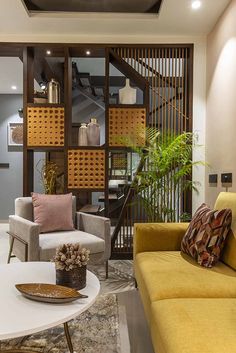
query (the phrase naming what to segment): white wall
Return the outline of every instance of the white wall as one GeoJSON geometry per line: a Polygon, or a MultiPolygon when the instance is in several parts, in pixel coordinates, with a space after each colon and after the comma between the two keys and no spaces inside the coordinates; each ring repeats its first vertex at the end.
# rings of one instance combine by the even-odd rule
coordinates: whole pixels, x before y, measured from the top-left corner
{"type": "Polygon", "coordinates": [[[9,163],[9,169],[0,169],[0,220],[7,220],[9,215],[13,213],[14,209],[14,199],[17,197],[22,196],[23,186],[23,176],[22,172],[23,160],[23,151],[22,147],[8,147],[7,130],[9,122],[23,122],[23,119],[20,118],[18,114],[18,109],[22,107],[23,101],[22,95],[15,94],[7,95],[0,94],[0,163],[9,163]]]}
{"type": "Polygon", "coordinates": [[[233,172],[233,180],[232,187],[228,190],[236,192],[236,24],[236,0],[232,0],[230,4],[207,39],[207,119],[206,158],[209,163],[211,168],[206,174],[206,200],[209,204],[213,205],[220,191],[225,191],[220,182],[220,174],[224,172],[233,172]],[[218,187],[209,186],[207,181],[209,172],[218,174],[218,187]]]}

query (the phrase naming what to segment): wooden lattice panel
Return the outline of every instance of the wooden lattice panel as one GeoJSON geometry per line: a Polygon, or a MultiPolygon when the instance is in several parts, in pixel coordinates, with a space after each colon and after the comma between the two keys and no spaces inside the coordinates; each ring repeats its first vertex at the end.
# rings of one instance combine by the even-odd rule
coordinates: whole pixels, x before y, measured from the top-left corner
{"type": "Polygon", "coordinates": [[[68,150],[68,188],[73,189],[105,189],[105,150],[80,150],[76,149],[74,150],[68,150]]]}
{"type": "Polygon", "coordinates": [[[62,107],[59,108],[55,107],[27,107],[27,142],[28,146],[45,146],[49,147],[60,146],[64,146],[64,108],[62,107]]]}
{"type": "Polygon", "coordinates": [[[146,116],[146,110],[143,108],[109,108],[109,144],[111,147],[116,146],[129,146],[127,145],[144,146],[145,144],[145,138],[146,116]]]}
{"type": "Polygon", "coordinates": [[[127,154],[125,153],[112,153],[112,169],[119,169],[117,170],[123,169],[127,169],[127,154]]]}

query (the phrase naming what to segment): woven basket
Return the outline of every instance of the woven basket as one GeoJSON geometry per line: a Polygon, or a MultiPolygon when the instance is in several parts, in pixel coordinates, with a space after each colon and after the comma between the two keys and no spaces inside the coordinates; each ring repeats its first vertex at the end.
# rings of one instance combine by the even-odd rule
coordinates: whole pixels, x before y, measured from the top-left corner
{"type": "Polygon", "coordinates": [[[86,266],[83,266],[69,271],[63,270],[56,270],[56,284],[59,285],[66,286],[78,290],[82,289],[86,287],[86,266]]]}

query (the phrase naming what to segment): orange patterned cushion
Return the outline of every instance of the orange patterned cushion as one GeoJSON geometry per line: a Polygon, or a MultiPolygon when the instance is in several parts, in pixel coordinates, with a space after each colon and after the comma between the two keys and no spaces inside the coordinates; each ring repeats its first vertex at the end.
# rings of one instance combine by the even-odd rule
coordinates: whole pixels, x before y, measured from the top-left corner
{"type": "Polygon", "coordinates": [[[226,238],[231,228],[232,214],[231,209],[215,210],[211,210],[206,204],[202,204],[197,210],[193,217],[192,221],[191,221],[184,237],[181,244],[181,250],[185,253],[189,255],[197,261],[200,265],[208,268],[214,266],[220,257],[220,253],[223,248],[226,238]]]}

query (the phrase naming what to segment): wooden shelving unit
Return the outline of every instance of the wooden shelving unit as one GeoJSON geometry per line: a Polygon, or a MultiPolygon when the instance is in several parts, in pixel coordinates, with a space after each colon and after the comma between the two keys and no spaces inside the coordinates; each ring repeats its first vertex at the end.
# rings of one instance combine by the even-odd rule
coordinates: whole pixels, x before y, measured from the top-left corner
{"type": "MultiPolygon", "coordinates": [[[[46,152],[46,157],[50,160],[55,160],[60,167],[60,173],[64,171],[64,192],[72,192],[79,195],[77,204],[81,207],[85,204],[92,204],[91,196],[93,192],[102,192],[101,200],[104,204],[105,215],[113,217],[114,213],[113,204],[109,190],[109,180],[114,176],[108,168],[112,163],[112,154],[125,154],[117,164],[126,170],[126,163],[138,162],[134,157],[130,155],[131,147],[122,143],[118,143],[121,136],[129,136],[139,147],[145,144],[145,125],[165,133],[171,131],[176,135],[185,131],[192,131],[193,62],[193,44],[187,44],[106,44],[49,44],[55,57],[60,57],[59,63],[63,63],[58,81],[61,85],[61,104],[56,105],[34,103],[34,78],[39,82],[42,72],[50,76],[50,65],[42,61],[38,54],[45,56],[46,45],[42,43],[20,45],[23,52],[24,78],[24,145],[23,149],[24,167],[24,195],[28,196],[34,189],[34,153],[39,152],[46,152]],[[87,57],[85,53],[89,47],[91,51],[91,57],[105,58],[105,86],[104,92],[105,114],[105,142],[102,146],[76,147],[79,123],[72,123],[72,86],[74,82],[72,72],[72,58],[87,57]],[[32,127],[27,117],[28,108],[36,110],[45,108],[50,109],[64,109],[62,134],[65,140],[59,144],[54,141],[44,143],[36,141],[35,143],[30,142],[28,133],[32,127]],[[113,100],[110,94],[110,86],[112,78],[110,74],[110,64],[115,67],[141,91],[142,104],[112,104],[113,100]],[[88,149],[92,153],[103,153],[104,158],[97,169],[93,165],[94,157],[85,161],[85,153],[88,149]],[[71,154],[80,153],[83,163],[77,164],[71,158],[71,154]],[[78,175],[83,179],[87,178],[90,183],[79,184],[78,175]],[[136,126],[141,126],[141,140],[140,131],[136,134],[136,126]]],[[[141,205],[132,193],[133,188],[127,188],[126,199],[120,202],[119,208],[114,217],[117,222],[112,238],[112,258],[131,258],[133,245],[132,241],[134,222],[145,222],[146,217],[141,205]],[[134,204],[132,200],[136,201],[136,206],[129,206],[134,204]]],[[[191,193],[185,192],[181,195],[172,195],[170,199],[177,199],[173,206],[179,220],[182,211],[191,213],[191,193]]],[[[35,139],[41,132],[35,129],[35,139]]],[[[168,197],[168,193],[163,195],[163,200],[168,197]]],[[[139,165],[138,172],[145,167],[139,165]]],[[[152,204],[156,205],[158,200],[154,200],[152,204]]],[[[19,51],[18,44],[14,50],[19,51]]],[[[131,175],[128,181],[130,186],[131,175]]],[[[151,194],[151,190],[146,191],[151,194]]]]}
{"type": "Polygon", "coordinates": [[[65,182],[64,192],[72,191],[73,193],[102,191],[104,194],[105,213],[108,214],[109,208],[109,192],[108,188],[109,176],[108,170],[109,166],[109,153],[115,149],[127,149],[130,148],[123,143],[117,142],[121,136],[131,136],[133,142],[140,146],[145,145],[145,132],[148,109],[148,86],[144,78],[139,75],[122,63],[115,53],[111,49],[107,49],[105,59],[106,65],[105,108],[105,144],[101,146],[75,146],[72,143],[72,129],[79,127],[72,124],[72,60],[68,48],[64,53],[64,104],[32,103],[34,99],[33,95],[34,65],[34,48],[27,47],[24,51],[24,111],[26,116],[24,129],[25,133],[24,154],[24,196],[29,195],[33,189],[33,162],[34,152],[40,151],[49,153],[53,151],[57,151],[63,153],[64,160],[65,182]],[[144,100],[143,104],[126,105],[118,104],[109,104],[109,68],[110,62],[142,89],[144,100]]]}

